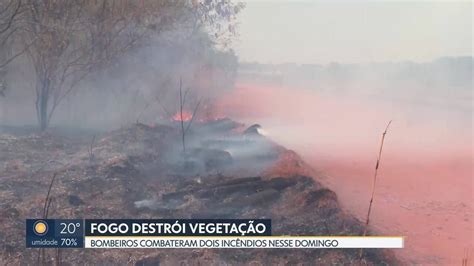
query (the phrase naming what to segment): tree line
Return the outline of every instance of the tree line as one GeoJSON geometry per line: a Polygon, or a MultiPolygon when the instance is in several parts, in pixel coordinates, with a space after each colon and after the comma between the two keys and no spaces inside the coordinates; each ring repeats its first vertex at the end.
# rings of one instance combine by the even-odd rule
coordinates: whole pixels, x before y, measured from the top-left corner
{"type": "Polygon", "coordinates": [[[75,0],[5,0],[0,3],[0,76],[1,80],[0,95],[5,96],[5,92],[16,87],[5,84],[4,77],[8,74],[9,64],[22,57],[20,67],[31,68],[34,81],[31,90],[35,98],[35,108],[39,129],[46,130],[57,108],[63,100],[80,87],[81,83],[92,74],[114,67],[123,55],[146,46],[158,37],[167,38],[169,42],[181,42],[202,40],[201,44],[212,50],[218,45],[225,48],[235,35],[236,17],[245,5],[239,2],[235,3],[229,0],[75,0]],[[204,38],[195,37],[204,35],[204,38]]]}

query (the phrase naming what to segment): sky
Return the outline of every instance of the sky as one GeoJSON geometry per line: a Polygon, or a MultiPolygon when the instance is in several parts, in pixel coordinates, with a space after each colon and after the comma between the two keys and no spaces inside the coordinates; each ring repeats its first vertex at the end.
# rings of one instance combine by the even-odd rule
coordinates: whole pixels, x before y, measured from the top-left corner
{"type": "Polygon", "coordinates": [[[331,62],[348,63],[359,63],[409,60],[423,63],[444,56],[461,56],[472,55],[472,17],[473,7],[471,1],[359,1],[307,1],[273,0],[246,0],[246,7],[240,15],[239,32],[234,48],[242,61],[269,63],[307,63],[326,64],[331,62]]]}

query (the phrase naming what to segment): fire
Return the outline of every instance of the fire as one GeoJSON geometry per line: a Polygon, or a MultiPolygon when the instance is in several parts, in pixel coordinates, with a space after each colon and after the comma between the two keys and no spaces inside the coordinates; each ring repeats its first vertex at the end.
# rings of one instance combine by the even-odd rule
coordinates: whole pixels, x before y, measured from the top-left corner
{"type": "MultiPolygon", "coordinates": [[[[201,122],[205,123],[206,122],[214,121],[226,118],[226,117],[221,111],[220,113],[218,109],[216,109],[214,105],[209,103],[199,105],[200,109],[194,110],[195,116],[194,121],[201,122]]],[[[193,120],[193,112],[183,110],[182,116],[182,120],[181,117],[181,113],[182,112],[178,111],[170,118],[172,121],[176,121],[181,122],[179,121],[189,122],[192,118],[193,120]]]]}
{"type": "Polygon", "coordinates": [[[183,110],[182,114],[182,116],[180,111],[179,111],[173,115],[171,119],[174,121],[189,121],[191,120],[193,116],[192,113],[183,110]]]}

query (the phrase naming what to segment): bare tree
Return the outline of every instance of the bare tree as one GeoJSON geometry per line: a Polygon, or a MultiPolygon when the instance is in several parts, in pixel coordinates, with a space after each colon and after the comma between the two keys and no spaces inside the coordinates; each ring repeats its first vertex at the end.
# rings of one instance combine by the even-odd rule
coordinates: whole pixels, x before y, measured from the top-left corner
{"type": "Polygon", "coordinates": [[[42,130],[49,125],[51,118],[60,102],[74,90],[82,80],[95,71],[108,64],[139,44],[149,33],[161,31],[172,25],[174,21],[168,17],[177,17],[174,11],[179,9],[175,1],[168,0],[162,1],[117,1],[105,0],[89,1],[85,0],[69,1],[44,0],[45,1],[28,0],[29,8],[26,16],[28,21],[24,36],[25,43],[36,40],[27,52],[33,64],[37,81],[35,86],[37,119],[42,130]]]}

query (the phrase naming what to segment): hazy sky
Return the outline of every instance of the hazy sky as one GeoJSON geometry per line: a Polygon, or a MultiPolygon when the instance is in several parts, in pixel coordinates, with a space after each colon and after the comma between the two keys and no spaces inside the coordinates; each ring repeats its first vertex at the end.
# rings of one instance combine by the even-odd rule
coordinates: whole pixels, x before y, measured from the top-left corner
{"type": "Polygon", "coordinates": [[[472,55],[472,3],[468,1],[463,2],[457,1],[359,1],[318,1],[248,0],[246,7],[240,17],[239,36],[234,46],[242,61],[252,61],[280,63],[287,62],[324,64],[330,62],[355,63],[377,61],[401,61],[405,60],[428,61],[438,57],[447,56],[472,55]]]}

